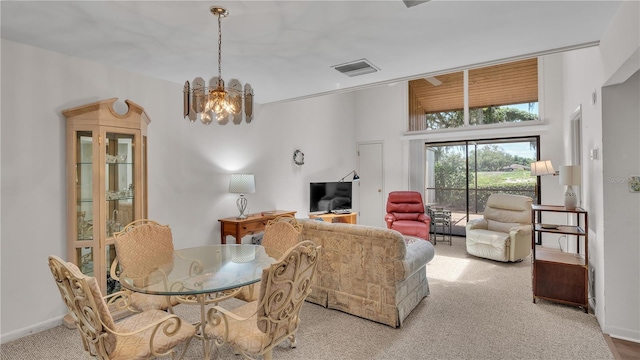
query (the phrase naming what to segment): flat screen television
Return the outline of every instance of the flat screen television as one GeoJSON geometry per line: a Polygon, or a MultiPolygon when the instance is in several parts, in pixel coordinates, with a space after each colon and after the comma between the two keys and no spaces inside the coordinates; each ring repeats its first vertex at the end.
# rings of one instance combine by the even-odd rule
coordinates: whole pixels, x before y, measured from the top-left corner
{"type": "Polygon", "coordinates": [[[338,210],[347,211],[352,209],[352,182],[310,182],[310,213],[319,212],[329,213],[338,210]]]}

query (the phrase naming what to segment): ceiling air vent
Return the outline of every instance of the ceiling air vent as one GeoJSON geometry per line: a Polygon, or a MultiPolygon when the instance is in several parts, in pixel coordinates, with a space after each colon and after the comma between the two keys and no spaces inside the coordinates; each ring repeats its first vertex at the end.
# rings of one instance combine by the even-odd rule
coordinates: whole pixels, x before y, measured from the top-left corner
{"type": "Polygon", "coordinates": [[[331,66],[341,73],[351,77],[362,75],[379,71],[380,70],[365,59],[359,60],[343,64],[331,66]]]}

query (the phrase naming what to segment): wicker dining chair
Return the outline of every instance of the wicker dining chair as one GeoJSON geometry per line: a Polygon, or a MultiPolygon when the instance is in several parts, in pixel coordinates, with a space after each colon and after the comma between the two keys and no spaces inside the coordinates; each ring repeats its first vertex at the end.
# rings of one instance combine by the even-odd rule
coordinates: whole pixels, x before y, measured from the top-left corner
{"type": "Polygon", "coordinates": [[[300,313],[302,305],[311,291],[311,284],[317,267],[320,250],[313,241],[307,241],[300,242],[284,254],[279,261],[267,268],[263,269],[258,300],[243,305],[232,310],[228,310],[220,306],[215,306],[208,310],[205,333],[219,345],[225,343],[230,345],[238,352],[248,358],[252,356],[261,355],[267,360],[272,359],[272,348],[289,338],[291,347],[296,347],[295,334],[300,324],[300,313]]]}
{"type": "Polygon", "coordinates": [[[117,322],[114,321],[109,308],[112,299],[119,301],[127,301],[129,295],[125,292],[118,292],[103,298],[99,285],[95,277],[90,277],[82,273],[76,265],[52,255],[48,259],[49,267],[68,311],[80,333],[85,353],[92,358],[103,359],[152,359],[158,357],[171,356],[172,359],[183,358],[191,340],[196,333],[196,328],[176,315],[160,310],[148,310],[136,313],[117,322]],[[181,345],[183,350],[178,351],[181,345]]]}
{"type": "MultiPolygon", "coordinates": [[[[294,246],[300,241],[302,230],[302,225],[291,215],[282,215],[268,221],[265,227],[262,242],[262,246],[273,249],[282,254],[294,246]]],[[[243,287],[235,297],[248,302],[257,300],[259,295],[259,282],[243,287]]]]}
{"type": "MultiPolygon", "coordinates": [[[[129,278],[143,278],[147,275],[159,269],[166,271],[170,271],[173,265],[173,255],[174,249],[171,228],[167,225],[162,225],[154,221],[146,219],[130,222],[122,231],[114,233],[114,243],[116,251],[116,258],[111,266],[111,277],[119,281],[119,275],[125,270],[129,278]]],[[[130,311],[142,311],[152,309],[166,310],[173,312],[172,307],[179,303],[175,297],[170,297],[138,293],[123,289],[129,293],[130,301],[130,311]]]]}

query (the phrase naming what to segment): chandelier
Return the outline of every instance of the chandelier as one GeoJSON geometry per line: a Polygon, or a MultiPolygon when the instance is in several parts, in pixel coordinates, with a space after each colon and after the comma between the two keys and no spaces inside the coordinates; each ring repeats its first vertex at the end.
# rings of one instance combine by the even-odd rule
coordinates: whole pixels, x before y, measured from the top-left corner
{"type": "Polygon", "coordinates": [[[221,18],[229,16],[229,12],[224,7],[212,6],[209,11],[218,18],[218,76],[211,79],[209,87],[201,77],[193,79],[193,88],[187,80],[184,86],[183,96],[184,110],[184,117],[192,122],[199,120],[207,126],[215,120],[222,125],[226,125],[230,120],[235,124],[240,124],[244,118],[248,124],[253,120],[253,90],[249,84],[244,84],[244,91],[241,83],[236,79],[231,79],[227,88],[221,75],[221,47],[222,43],[221,24],[221,18]]]}

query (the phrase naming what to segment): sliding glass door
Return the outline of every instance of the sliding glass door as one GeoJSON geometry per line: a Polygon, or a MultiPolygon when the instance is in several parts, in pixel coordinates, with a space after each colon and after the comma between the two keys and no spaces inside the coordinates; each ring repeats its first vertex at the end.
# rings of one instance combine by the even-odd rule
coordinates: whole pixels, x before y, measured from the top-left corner
{"type": "Polygon", "coordinates": [[[538,159],[539,137],[528,137],[524,138],[516,138],[464,141],[426,144],[425,198],[426,205],[451,211],[453,235],[464,235],[464,227],[469,219],[481,217],[489,194],[500,192],[536,197],[537,178],[530,175],[530,163],[538,159]]]}

